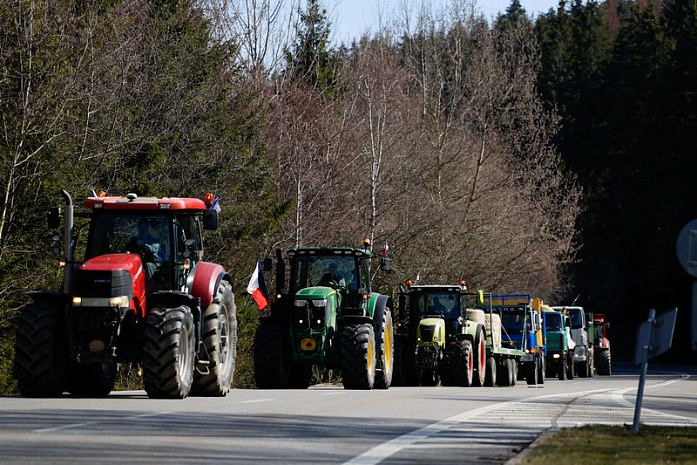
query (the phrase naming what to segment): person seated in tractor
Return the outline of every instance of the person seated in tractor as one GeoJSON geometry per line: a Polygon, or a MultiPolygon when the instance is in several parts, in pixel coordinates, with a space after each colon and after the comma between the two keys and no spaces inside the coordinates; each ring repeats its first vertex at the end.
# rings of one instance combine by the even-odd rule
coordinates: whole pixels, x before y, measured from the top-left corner
{"type": "Polygon", "coordinates": [[[137,225],[138,235],[133,237],[129,242],[128,250],[141,255],[148,278],[152,279],[159,269],[159,265],[162,261],[160,254],[161,245],[159,239],[150,232],[150,224],[147,218],[139,218],[137,225]]]}
{"type": "Polygon", "coordinates": [[[445,315],[448,311],[446,307],[441,303],[439,297],[435,296],[433,299],[433,303],[431,307],[432,311],[436,313],[441,315],[445,315]]]}
{"type": "Polygon", "coordinates": [[[336,263],[333,262],[329,264],[329,271],[325,273],[320,280],[318,284],[320,286],[334,287],[338,287],[345,286],[345,279],[343,278],[343,274],[339,271],[336,263]]]}

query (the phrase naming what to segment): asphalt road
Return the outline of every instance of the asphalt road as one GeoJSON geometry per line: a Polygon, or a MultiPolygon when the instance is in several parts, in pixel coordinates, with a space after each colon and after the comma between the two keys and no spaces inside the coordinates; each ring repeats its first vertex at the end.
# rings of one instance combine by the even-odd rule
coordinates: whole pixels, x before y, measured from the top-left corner
{"type": "MultiPolygon", "coordinates": [[[[233,390],[226,398],[189,398],[182,401],[149,400],[143,392],[118,392],[101,399],[60,398],[56,399],[31,399],[19,397],[0,397],[0,462],[18,464],[179,464],[228,463],[280,464],[298,463],[407,464],[504,463],[518,454],[541,434],[555,428],[594,423],[632,424],[639,368],[614,365],[613,376],[561,381],[550,379],[541,387],[533,388],[521,383],[509,388],[395,387],[385,391],[347,391],[339,386],[320,386],[305,390],[233,390]]],[[[641,419],[642,423],[697,426],[697,368],[656,367],[649,370],[641,419]]]]}

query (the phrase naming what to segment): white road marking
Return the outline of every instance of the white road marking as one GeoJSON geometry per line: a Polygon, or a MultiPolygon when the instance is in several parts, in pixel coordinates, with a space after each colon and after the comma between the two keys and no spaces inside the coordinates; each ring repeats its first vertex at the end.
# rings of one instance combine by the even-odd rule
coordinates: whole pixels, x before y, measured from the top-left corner
{"type": "MultiPolygon", "coordinates": [[[[374,465],[406,448],[423,447],[430,447],[426,445],[414,445],[418,442],[426,440],[437,434],[447,430],[467,421],[498,409],[505,410],[514,404],[518,405],[543,401],[547,399],[568,397],[571,401],[594,395],[602,394],[615,405],[629,403],[623,397],[621,402],[616,394],[622,395],[637,388],[628,388],[624,389],[599,389],[567,393],[543,395],[502,402],[464,412],[406,434],[376,446],[344,463],[344,465],[374,465]]],[[[647,389],[659,387],[688,379],[690,375],[681,375],[680,379],[669,380],[647,387],[647,389]]],[[[583,415],[588,417],[590,421],[577,423],[577,427],[592,422],[598,418],[594,411],[583,415]]],[[[600,405],[599,409],[606,413],[612,408],[607,405],[600,405]]],[[[675,415],[663,414],[663,416],[681,418],[675,415]]],[[[526,411],[523,415],[529,419],[529,415],[526,411]]],[[[512,419],[508,410],[507,419],[512,419]]],[[[564,412],[571,405],[564,407],[564,412]]],[[[550,425],[542,429],[549,429],[550,425]]]]}

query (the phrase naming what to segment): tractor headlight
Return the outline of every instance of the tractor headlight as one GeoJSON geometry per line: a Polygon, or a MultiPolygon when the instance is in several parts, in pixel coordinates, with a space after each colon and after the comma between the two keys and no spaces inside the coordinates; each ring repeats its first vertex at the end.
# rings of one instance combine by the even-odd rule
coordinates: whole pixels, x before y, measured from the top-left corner
{"type": "Polygon", "coordinates": [[[130,300],[128,296],[107,297],[103,298],[99,297],[83,297],[75,296],[72,300],[72,305],[76,307],[98,307],[121,308],[129,308],[130,300]]]}
{"type": "Polygon", "coordinates": [[[319,299],[315,300],[312,300],[312,302],[313,306],[318,307],[325,307],[327,304],[327,299],[319,299]]]}
{"type": "Polygon", "coordinates": [[[301,308],[306,306],[306,301],[304,300],[296,300],[294,301],[294,305],[295,307],[299,307],[301,308]]]}
{"type": "Polygon", "coordinates": [[[129,300],[128,296],[119,296],[117,297],[111,297],[109,300],[109,307],[111,307],[122,308],[129,307],[129,300]]]}

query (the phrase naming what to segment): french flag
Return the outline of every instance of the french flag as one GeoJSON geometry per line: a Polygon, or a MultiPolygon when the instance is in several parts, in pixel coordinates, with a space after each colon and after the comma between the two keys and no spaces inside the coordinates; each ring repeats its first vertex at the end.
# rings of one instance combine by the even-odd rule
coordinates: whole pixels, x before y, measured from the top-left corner
{"type": "Polygon", "coordinates": [[[262,310],[269,306],[269,302],[261,268],[260,262],[258,260],[247,288],[247,292],[252,295],[259,309],[262,310]]]}

